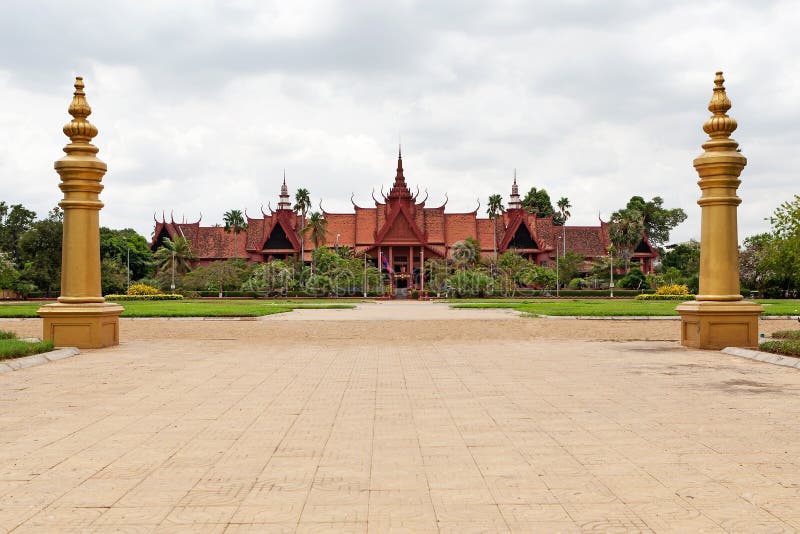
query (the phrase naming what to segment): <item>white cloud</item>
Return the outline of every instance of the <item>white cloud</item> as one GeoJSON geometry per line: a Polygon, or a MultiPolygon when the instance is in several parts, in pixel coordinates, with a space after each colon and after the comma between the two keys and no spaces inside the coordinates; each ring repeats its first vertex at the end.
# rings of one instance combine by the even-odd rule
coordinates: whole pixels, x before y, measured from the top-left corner
{"type": "Polygon", "coordinates": [[[571,224],[596,224],[598,212],[606,217],[633,195],[663,196],[668,207],[683,207],[691,218],[673,233],[675,241],[699,236],[698,190],[692,160],[699,153],[715,69],[724,68],[739,130],[735,135],[750,161],[741,178],[740,236],[765,230],[764,216],[797,190],[800,68],[797,27],[800,17],[791,2],[653,3],[630,0],[603,7],[587,1],[549,2],[489,1],[379,3],[362,1],[275,2],[83,1],[70,3],[14,0],[5,3],[0,25],[0,85],[0,200],[28,205],[42,215],[61,198],[52,164],[66,141],[62,134],[74,74],[84,74],[101,156],[108,164],[102,224],[151,233],[153,211],[217,223],[226,209],[246,207],[251,215],[275,200],[284,168],[290,188],[305,187],[331,211],[349,211],[351,191],[361,205],[371,204],[370,191],[392,184],[397,137],[402,135],[406,174],[411,186],[430,190],[429,205],[438,204],[448,192],[452,211],[467,211],[493,193],[509,194],[512,169],[518,168],[521,188],[545,187],[553,197],[568,196],[573,204],[571,224]]]}

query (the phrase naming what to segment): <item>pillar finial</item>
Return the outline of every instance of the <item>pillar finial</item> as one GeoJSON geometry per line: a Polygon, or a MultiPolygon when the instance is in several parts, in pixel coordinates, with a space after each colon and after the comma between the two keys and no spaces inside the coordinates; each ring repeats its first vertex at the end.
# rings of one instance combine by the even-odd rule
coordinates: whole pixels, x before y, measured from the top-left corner
{"type": "MultiPolygon", "coordinates": [[[[715,76],[713,92],[707,109],[714,114],[703,124],[703,130],[709,135],[712,140],[724,140],[730,138],[730,136],[736,129],[738,125],[735,119],[727,115],[731,107],[731,102],[725,91],[723,73],[719,70],[715,76]]],[[[726,142],[725,148],[730,148],[726,142]]]]}
{"type": "Polygon", "coordinates": [[[77,75],[74,85],[75,89],[71,103],[68,109],[69,114],[74,118],[70,122],[63,127],[63,131],[73,144],[90,144],[90,141],[98,134],[98,130],[87,118],[92,112],[91,108],[86,99],[83,78],[77,75]]]}

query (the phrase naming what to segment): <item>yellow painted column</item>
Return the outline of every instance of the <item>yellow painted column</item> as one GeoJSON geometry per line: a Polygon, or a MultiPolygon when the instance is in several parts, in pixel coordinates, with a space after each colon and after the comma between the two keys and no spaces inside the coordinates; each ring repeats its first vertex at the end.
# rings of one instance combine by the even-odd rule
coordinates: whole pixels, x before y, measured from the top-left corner
{"type": "Polygon", "coordinates": [[[728,346],[753,347],[758,346],[758,318],[764,309],[756,303],[743,301],[740,293],[738,259],[737,209],[742,200],[736,195],[740,182],[739,177],[747,161],[738,149],[738,143],[730,137],[737,127],[737,122],[726,114],[732,105],[725,91],[723,73],[717,71],[712,97],[708,107],[712,114],[702,127],[711,138],[702,145],[704,152],[694,160],[694,166],[700,178],[701,198],[697,201],[701,208],[701,251],[699,281],[699,292],[695,301],[682,303],[677,308],[681,316],[681,341],[683,345],[703,349],[720,349],[728,346]]]}
{"type": "Polygon", "coordinates": [[[54,342],[55,346],[75,346],[81,348],[95,348],[119,344],[118,317],[123,310],[121,306],[105,302],[101,290],[99,226],[99,212],[104,204],[98,199],[102,188],[101,181],[107,169],[106,164],[97,157],[98,148],[90,143],[99,130],[86,119],[92,111],[85,97],[83,78],[76,77],[75,90],[69,111],[74,119],[62,128],[71,141],[64,149],[66,155],[55,162],[55,168],[61,179],[60,188],[65,196],[59,204],[63,211],[61,293],[56,303],[43,306],[37,312],[43,319],[43,338],[54,342]]]}

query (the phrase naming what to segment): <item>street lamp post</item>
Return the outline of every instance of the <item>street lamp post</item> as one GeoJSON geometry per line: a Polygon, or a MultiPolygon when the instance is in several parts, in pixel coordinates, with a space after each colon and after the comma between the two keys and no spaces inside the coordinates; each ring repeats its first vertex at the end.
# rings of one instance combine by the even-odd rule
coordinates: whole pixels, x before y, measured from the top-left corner
{"type": "Polygon", "coordinates": [[[173,293],[174,294],[176,286],[175,285],[175,251],[172,251],[171,273],[171,293],[173,293]]]}
{"type": "Polygon", "coordinates": [[[556,297],[559,297],[559,287],[560,283],[559,270],[559,245],[561,241],[561,237],[558,237],[556,244],[556,274],[557,278],[556,287],[556,297]]]}
{"type": "Polygon", "coordinates": [[[130,248],[128,244],[127,247],[127,290],[131,289],[130,288],[130,272],[131,274],[130,267],[130,248]]]}
{"type": "Polygon", "coordinates": [[[368,281],[367,276],[367,254],[365,251],[364,256],[364,276],[363,293],[363,297],[366,298],[367,296],[367,285],[368,281]]]}
{"type": "Polygon", "coordinates": [[[614,296],[613,292],[614,286],[614,281],[613,277],[614,273],[613,264],[613,249],[609,247],[610,267],[610,297],[613,298],[614,296]]]}

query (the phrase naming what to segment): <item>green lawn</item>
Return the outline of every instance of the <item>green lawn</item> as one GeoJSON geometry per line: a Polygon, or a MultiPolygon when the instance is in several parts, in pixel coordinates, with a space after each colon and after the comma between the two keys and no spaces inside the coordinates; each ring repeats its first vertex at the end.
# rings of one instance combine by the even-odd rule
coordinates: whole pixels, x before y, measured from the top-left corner
{"type": "MultiPolygon", "coordinates": [[[[681,302],[677,301],[639,301],[631,299],[564,299],[492,299],[461,301],[451,301],[451,306],[455,308],[512,308],[522,312],[537,315],[568,316],[678,316],[675,307],[681,302]]],[[[800,300],[756,300],[765,307],[765,315],[800,315],[800,300]]]]}
{"type": "MultiPolygon", "coordinates": [[[[353,308],[354,304],[337,302],[329,300],[285,300],[279,301],[257,300],[226,300],[190,300],[168,301],[127,301],[120,304],[126,309],[120,317],[253,317],[285,312],[297,309],[340,308],[340,309],[353,308]]],[[[0,318],[17,318],[38,317],[36,311],[43,303],[24,302],[4,304],[0,305],[0,318]]]]}
{"type": "Polygon", "coordinates": [[[52,342],[28,342],[18,340],[13,332],[0,331],[0,360],[8,359],[32,355],[50,351],[54,348],[52,342]]]}

